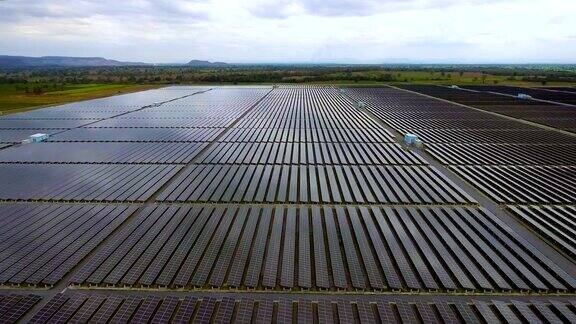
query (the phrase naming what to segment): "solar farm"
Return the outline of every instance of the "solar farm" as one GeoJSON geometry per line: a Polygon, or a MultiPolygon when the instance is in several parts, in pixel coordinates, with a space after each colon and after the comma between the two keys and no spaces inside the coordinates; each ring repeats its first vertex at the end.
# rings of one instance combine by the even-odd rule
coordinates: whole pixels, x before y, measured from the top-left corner
{"type": "Polygon", "coordinates": [[[0,323],[28,322],[33,323],[230,323],[576,323],[576,92],[562,89],[532,89],[494,86],[454,87],[428,85],[339,88],[327,85],[175,86],[39,109],[0,117],[0,323]],[[44,134],[47,138],[38,142],[25,141],[33,134],[44,134]],[[414,134],[421,146],[405,141],[414,134]]]}

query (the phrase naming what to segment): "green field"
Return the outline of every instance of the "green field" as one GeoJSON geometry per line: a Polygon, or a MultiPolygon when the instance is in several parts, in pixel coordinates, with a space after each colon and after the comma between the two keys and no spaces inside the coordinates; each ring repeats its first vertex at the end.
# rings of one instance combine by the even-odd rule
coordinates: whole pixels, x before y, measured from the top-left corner
{"type": "Polygon", "coordinates": [[[369,85],[369,84],[375,84],[406,83],[417,84],[460,85],[504,85],[529,87],[548,86],[573,86],[575,82],[547,81],[544,85],[541,81],[527,80],[521,76],[505,75],[499,75],[477,72],[445,72],[423,71],[391,71],[373,70],[375,71],[341,72],[327,74],[326,77],[336,80],[327,82],[327,83],[344,84],[354,84],[349,81],[355,79],[354,83],[369,85]]]}
{"type": "Polygon", "coordinates": [[[138,91],[158,87],[153,85],[117,84],[71,84],[33,83],[9,83],[7,84],[0,84],[0,113],[4,114],[26,110],[32,108],[97,98],[115,95],[123,93],[138,91]]]}

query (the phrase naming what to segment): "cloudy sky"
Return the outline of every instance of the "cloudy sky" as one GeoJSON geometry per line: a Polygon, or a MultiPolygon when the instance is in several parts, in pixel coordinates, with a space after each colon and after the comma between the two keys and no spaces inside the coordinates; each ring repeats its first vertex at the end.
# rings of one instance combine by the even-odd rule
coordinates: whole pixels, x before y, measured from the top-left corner
{"type": "Polygon", "coordinates": [[[74,0],[0,0],[0,54],[37,56],[50,55],[83,56],[99,56],[128,61],[161,62],[184,62],[194,59],[240,63],[269,62],[299,62],[396,63],[400,62],[513,63],[576,63],[576,0],[207,0],[74,0]]]}

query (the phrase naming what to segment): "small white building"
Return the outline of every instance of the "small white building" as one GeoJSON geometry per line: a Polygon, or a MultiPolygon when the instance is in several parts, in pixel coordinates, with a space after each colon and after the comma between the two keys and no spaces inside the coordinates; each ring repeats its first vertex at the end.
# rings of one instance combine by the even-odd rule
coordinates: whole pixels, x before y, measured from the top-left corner
{"type": "Polygon", "coordinates": [[[404,137],[404,141],[406,145],[411,146],[414,144],[414,140],[415,142],[418,138],[418,136],[414,134],[408,133],[406,133],[404,137]]]}
{"type": "Polygon", "coordinates": [[[517,98],[522,99],[526,99],[528,100],[533,98],[529,95],[521,93],[518,93],[517,98]]]}
{"type": "Polygon", "coordinates": [[[49,135],[48,134],[40,133],[35,133],[37,134],[30,135],[29,138],[30,142],[32,142],[33,143],[46,141],[49,137],[49,135]]]}

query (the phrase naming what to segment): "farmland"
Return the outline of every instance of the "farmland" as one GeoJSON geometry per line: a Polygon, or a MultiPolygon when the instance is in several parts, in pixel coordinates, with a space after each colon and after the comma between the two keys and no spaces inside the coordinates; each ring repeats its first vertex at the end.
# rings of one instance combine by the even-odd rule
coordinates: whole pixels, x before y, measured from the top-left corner
{"type": "Polygon", "coordinates": [[[576,125],[570,90],[532,90],[532,100],[512,98],[525,88],[450,88],[446,86],[405,84],[395,86],[353,87],[316,84],[171,86],[0,116],[0,318],[7,322],[202,322],[363,323],[386,322],[573,322],[576,317],[576,245],[574,240],[576,217],[576,125]],[[22,140],[37,132],[51,135],[45,142],[22,144],[22,140]],[[409,133],[416,134],[424,143],[422,148],[407,145],[403,139],[409,133]]]}

